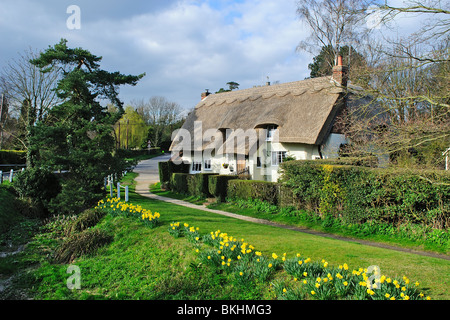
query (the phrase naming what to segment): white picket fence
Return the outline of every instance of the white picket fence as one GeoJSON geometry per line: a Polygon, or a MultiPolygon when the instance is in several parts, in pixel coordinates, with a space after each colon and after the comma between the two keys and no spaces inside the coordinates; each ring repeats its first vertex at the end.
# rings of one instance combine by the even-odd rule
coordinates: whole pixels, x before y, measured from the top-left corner
{"type": "Polygon", "coordinates": [[[5,177],[10,181],[8,182],[12,183],[15,175],[16,174],[25,170],[25,168],[20,169],[22,170],[18,170],[14,171],[12,168],[9,172],[2,172],[4,171],[0,170],[0,184],[2,184],[5,179],[5,177]]]}
{"type": "MultiPolygon", "coordinates": [[[[125,189],[124,190],[125,203],[129,201],[129,190],[128,186],[121,186],[121,184],[118,180],[116,190],[118,199],[121,199],[121,188],[125,189]]],[[[107,186],[109,186],[110,196],[112,199],[114,196],[114,179],[113,175],[109,175],[106,179],[105,177],[105,191],[107,188],[107,186]]],[[[126,172],[122,174],[124,175],[127,173],[126,172]]],[[[117,176],[116,179],[117,181],[117,176]]]]}

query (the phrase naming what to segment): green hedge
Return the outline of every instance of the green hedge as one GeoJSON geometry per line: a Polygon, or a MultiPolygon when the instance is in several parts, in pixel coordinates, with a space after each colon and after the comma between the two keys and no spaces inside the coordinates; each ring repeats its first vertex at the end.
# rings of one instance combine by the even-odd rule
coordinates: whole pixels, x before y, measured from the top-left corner
{"type": "Polygon", "coordinates": [[[228,182],[228,197],[236,199],[259,199],[267,202],[274,205],[278,205],[279,191],[279,187],[277,183],[273,182],[252,180],[233,180],[228,182]]]}
{"type": "Polygon", "coordinates": [[[209,193],[216,198],[221,201],[225,201],[228,195],[228,181],[236,179],[238,179],[238,176],[230,175],[210,175],[208,178],[208,183],[209,193]]]}
{"type": "Polygon", "coordinates": [[[0,164],[25,164],[26,162],[26,151],[6,150],[0,150],[0,164]]]}
{"type": "Polygon", "coordinates": [[[188,186],[187,181],[189,174],[185,173],[173,173],[171,177],[170,184],[171,189],[179,193],[187,194],[188,192],[188,186]]]}
{"type": "Polygon", "coordinates": [[[441,229],[450,227],[450,174],[440,171],[415,171],[376,169],[361,167],[324,164],[316,161],[289,161],[282,164],[283,174],[281,182],[293,192],[284,202],[296,203],[298,208],[313,210],[322,218],[331,215],[342,218],[345,222],[354,223],[362,223],[368,221],[388,222],[395,224],[408,223],[423,224],[441,229]]]}
{"type": "Polygon", "coordinates": [[[187,185],[188,193],[191,195],[197,196],[206,197],[212,196],[209,191],[209,176],[216,175],[218,175],[214,173],[201,173],[197,174],[193,174],[188,176],[187,179],[187,185]]]}
{"type": "Polygon", "coordinates": [[[173,173],[189,173],[190,164],[186,163],[178,164],[178,165],[171,161],[163,161],[158,163],[159,176],[162,188],[163,187],[170,187],[171,178],[173,173]]]}

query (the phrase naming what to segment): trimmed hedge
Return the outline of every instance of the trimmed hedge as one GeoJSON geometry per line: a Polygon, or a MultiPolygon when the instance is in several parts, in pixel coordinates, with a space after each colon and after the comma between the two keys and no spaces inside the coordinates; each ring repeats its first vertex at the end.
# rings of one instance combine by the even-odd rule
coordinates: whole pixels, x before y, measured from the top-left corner
{"type": "Polygon", "coordinates": [[[163,161],[158,163],[159,176],[161,184],[162,187],[166,187],[170,188],[170,184],[172,175],[174,173],[189,173],[190,164],[188,163],[183,163],[178,165],[174,163],[171,161],[163,161]]]}
{"type": "Polygon", "coordinates": [[[301,209],[313,210],[323,219],[328,216],[341,217],[346,223],[361,223],[369,221],[387,222],[396,225],[404,223],[424,224],[439,229],[450,228],[450,174],[440,171],[415,171],[376,169],[361,167],[324,164],[319,161],[289,161],[282,164],[283,174],[281,181],[284,185],[292,190],[291,200],[285,199],[284,202],[293,202],[301,209]]]}
{"type": "Polygon", "coordinates": [[[170,185],[171,189],[179,193],[186,194],[188,194],[188,185],[187,180],[190,175],[186,173],[173,173],[170,180],[170,185]]]}
{"type": "Polygon", "coordinates": [[[6,150],[0,150],[0,164],[25,164],[26,162],[26,151],[6,150]]]}
{"type": "Polygon", "coordinates": [[[277,205],[279,196],[279,187],[277,183],[273,182],[252,180],[233,180],[228,182],[228,197],[233,199],[259,199],[263,201],[267,202],[273,205],[277,205]]]}
{"type": "Polygon", "coordinates": [[[211,196],[210,192],[209,191],[209,176],[214,175],[218,175],[214,173],[200,173],[198,174],[193,174],[188,176],[187,179],[187,184],[188,194],[196,196],[207,197],[211,196]]]}
{"type": "Polygon", "coordinates": [[[230,175],[210,175],[208,178],[208,183],[209,193],[216,198],[221,201],[225,201],[228,195],[228,181],[236,179],[238,179],[238,176],[230,175]]]}

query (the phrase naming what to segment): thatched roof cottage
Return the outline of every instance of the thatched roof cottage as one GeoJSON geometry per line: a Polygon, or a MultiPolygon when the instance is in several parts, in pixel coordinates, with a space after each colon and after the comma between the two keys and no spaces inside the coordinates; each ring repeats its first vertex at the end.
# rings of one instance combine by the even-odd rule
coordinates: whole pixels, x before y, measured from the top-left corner
{"type": "Polygon", "coordinates": [[[171,148],[174,160],[182,160],[191,164],[190,173],[207,172],[225,174],[248,173],[255,180],[277,181],[279,175],[278,168],[287,156],[297,159],[316,159],[337,157],[340,145],[347,143],[346,138],[336,125],[336,117],[345,109],[348,100],[346,67],[342,65],[342,58],[337,65],[333,68],[333,77],[322,77],[287,83],[263,86],[215,94],[203,93],[202,99],[188,116],[182,128],[174,137],[171,148]]]}

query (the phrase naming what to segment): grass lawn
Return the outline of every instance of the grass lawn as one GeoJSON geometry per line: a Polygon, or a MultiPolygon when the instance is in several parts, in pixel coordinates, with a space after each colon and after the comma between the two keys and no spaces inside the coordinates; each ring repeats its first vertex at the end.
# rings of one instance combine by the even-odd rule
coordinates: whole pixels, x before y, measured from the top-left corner
{"type": "MultiPolygon", "coordinates": [[[[280,256],[284,253],[291,257],[298,253],[315,261],[326,260],[331,265],[348,264],[350,268],[366,268],[372,265],[379,266],[382,274],[393,278],[406,276],[413,282],[419,281],[421,290],[433,299],[450,299],[450,261],[361,245],[355,243],[321,237],[240,220],[200,210],[193,209],[142,197],[134,192],[134,181],[135,173],[131,173],[124,178],[123,183],[130,185],[130,202],[161,214],[161,226],[151,230],[134,218],[106,216],[96,227],[111,232],[114,236],[114,241],[108,245],[99,249],[95,254],[87,255],[77,259],[71,263],[80,267],[82,283],[80,290],[69,290],[66,286],[68,265],[50,263],[43,256],[37,257],[37,252],[44,253],[54,248],[54,243],[44,234],[38,236],[33,244],[15,258],[32,263],[39,261],[39,267],[29,272],[20,272],[15,283],[15,287],[32,288],[30,295],[38,299],[275,299],[270,283],[258,283],[253,287],[244,289],[234,286],[227,275],[212,271],[198,264],[193,245],[184,238],[175,239],[167,232],[169,224],[177,221],[199,227],[200,233],[205,234],[218,229],[251,244],[268,256],[275,252],[280,256]]],[[[274,280],[287,278],[286,272],[278,272],[274,280]]]]}

